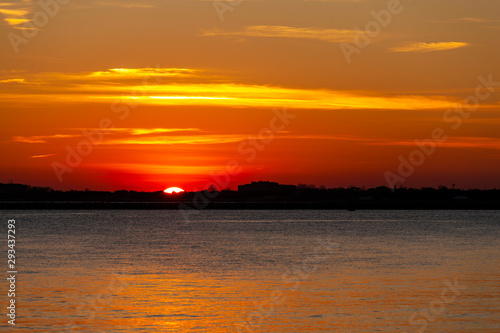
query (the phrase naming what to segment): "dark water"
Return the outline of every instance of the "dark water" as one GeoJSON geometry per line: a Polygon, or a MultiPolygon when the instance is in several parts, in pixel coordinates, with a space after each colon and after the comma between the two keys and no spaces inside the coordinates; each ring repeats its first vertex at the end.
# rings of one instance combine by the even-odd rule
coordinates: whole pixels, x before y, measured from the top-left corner
{"type": "MultiPolygon", "coordinates": [[[[366,332],[500,332],[500,211],[204,211],[187,219],[177,211],[26,211],[22,212],[1,212],[6,234],[7,219],[15,218],[17,227],[17,324],[13,331],[24,332],[366,332]]],[[[7,328],[7,318],[4,314],[0,328],[7,328]]]]}

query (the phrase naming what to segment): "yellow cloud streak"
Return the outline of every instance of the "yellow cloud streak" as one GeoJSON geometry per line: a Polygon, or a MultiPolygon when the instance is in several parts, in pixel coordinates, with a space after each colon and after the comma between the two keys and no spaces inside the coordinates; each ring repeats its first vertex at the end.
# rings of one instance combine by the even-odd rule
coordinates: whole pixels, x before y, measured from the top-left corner
{"type": "MultiPolygon", "coordinates": [[[[137,79],[157,75],[169,75],[180,76],[193,73],[197,70],[173,68],[141,68],[135,69],[119,68],[106,71],[88,73],[84,75],[52,73],[40,73],[23,78],[23,90],[11,85],[0,94],[0,101],[15,103],[30,103],[85,102],[105,103],[122,102],[155,105],[227,106],[234,107],[275,107],[279,105],[302,109],[393,109],[406,110],[429,109],[444,109],[457,106],[459,102],[456,98],[433,95],[389,95],[373,91],[361,92],[321,89],[306,89],[230,83],[180,83],[158,84],[159,80],[152,79],[133,85],[121,79],[137,79]]],[[[205,76],[196,76],[196,81],[206,79],[205,76]]],[[[15,83],[4,79],[3,83],[15,83]]]]}
{"type": "MultiPolygon", "coordinates": [[[[140,135],[144,135],[162,133],[185,132],[198,132],[202,130],[195,128],[109,128],[105,131],[112,133],[122,134],[140,135]]],[[[101,130],[98,128],[78,128],[76,129],[68,129],[71,130],[101,130]]]]}
{"type": "MultiPolygon", "coordinates": [[[[277,105],[287,105],[294,108],[317,109],[398,109],[404,110],[427,109],[437,109],[448,108],[456,106],[458,102],[442,97],[414,96],[410,95],[389,97],[385,96],[366,96],[342,91],[297,89],[268,86],[253,86],[222,84],[204,84],[200,85],[172,85],[148,86],[142,96],[124,96],[123,99],[131,99],[139,103],[161,105],[210,105],[256,107],[273,107],[277,105]]],[[[107,99],[116,98],[116,96],[99,95],[91,98],[96,99],[107,99]]],[[[130,87],[130,91],[134,91],[134,87],[130,87]]],[[[127,91],[121,87],[120,91],[127,91]]]]}
{"type": "Polygon", "coordinates": [[[29,14],[29,12],[28,10],[20,9],[4,9],[0,8],[0,13],[10,16],[24,16],[28,14],[29,14]]]}
{"type": "Polygon", "coordinates": [[[200,129],[194,128],[162,128],[146,129],[136,128],[134,129],[130,129],[131,134],[134,135],[141,135],[159,133],[175,132],[188,131],[200,131],[200,129]]]}
{"type": "Polygon", "coordinates": [[[447,42],[429,43],[415,42],[404,46],[396,47],[392,48],[391,51],[396,52],[424,52],[441,51],[455,49],[471,45],[469,43],[459,42],[447,42]]]}
{"type": "Polygon", "coordinates": [[[0,80],[0,83],[23,83],[26,81],[23,79],[7,79],[3,80],[0,80]]]}
{"type": "Polygon", "coordinates": [[[239,135],[197,135],[195,136],[160,136],[141,138],[128,138],[107,140],[102,144],[109,145],[169,145],[192,144],[200,145],[203,144],[221,144],[243,141],[247,136],[239,135]]]}
{"type": "Polygon", "coordinates": [[[92,77],[96,77],[100,78],[105,77],[128,78],[144,78],[148,76],[185,76],[197,72],[197,70],[181,68],[114,68],[106,71],[102,71],[92,72],[86,76],[92,77]]]}
{"type": "MultiPolygon", "coordinates": [[[[122,81],[133,80],[143,85],[157,84],[162,82],[161,77],[175,77],[195,79],[202,71],[194,69],[174,68],[115,68],[103,71],[76,73],[58,73],[50,72],[46,73],[26,74],[25,78],[15,79],[18,81],[22,80],[24,82],[34,84],[43,85],[47,87],[51,90],[55,87],[61,90],[65,90],[70,85],[76,86],[79,82],[83,88],[88,83],[101,81],[103,85],[109,85],[109,81],[103,80],[111,80],[116,83],[115,87],[119,88],[118,82],[122,81]]],[[[0,82],[12,82],[11,77],[14,73],[17,76],[24,71],[0,71],[0,82]],[[1,80],[3,75],[6,80],[1,80]]],[[[203,78],[209,78],[209,76],[204,74],[203,78]]],[[[19,29],[24,27],[18,27],[19,29]]]]}
{"type": "MultiPolygon", "coordinates": [[[[80,92],[61,94],[0,94],[0,100],[8,101],[16,103],[23,102],[44,103],[65,102],[69,103],[80,102],[101,102],[110,103],[129,100],[133,103],[156,105],[226,106],[239,107],[276,107],[276,105],[286,105],[291,108],[304,109],[322,109],[326,110],[345,109],[386,109],[397,110],[442,109],[456,107],[459,103],[449,98],[405,95],[401,96],[386,96],[374,97],[340,91],[292,89],[267,87],[239,86],[224,90],[226,85],[213,84],[206,92],[195,85],[187,85],[181,88],[177,85],[173,87],[176,94],[191,94],[189,95],[154,95],[155,92],[166,94],[171,93],[171,86],[161,86],[141,96],[135,95],[129,92],[141,87],[133,87],[129,90],[121,86],[120,94],[112,94],[106,93],[111,87],[93,87],[98,89],[84,93],[80,92]],[[205,96],[192,96],[190,88],[195,91],[205,96]],[[224,96],[208,96],[211,94],[218,94],[224,96]],[[102,88],[102,92],[97,91],[102,88]]],[[[153,87],[149,86],[148,91],[153,87]]]]}
{"type": "Polygon", "coordinates": [[[26,19],[10,18],[6,18],[5,20],[8,24],[12,26],[16,26],[30,21],[31,20],[26,19]]]}
{"type": "Polygon", "coordinates": [[[18,26],[22,24],[31,21],[24,16],[28,15],[31,12],[30,9],[25,7],[28,3],[24,2],[24,4],[14,3],[0,3],[0,8],[0,12],[4,17],[4,21],[6,21],[8,25],[12,26],[16,29],[26,29],[26,28],[18,26]],[[4,8],[8,6],[22,6],[17,8],[4,8]]]}

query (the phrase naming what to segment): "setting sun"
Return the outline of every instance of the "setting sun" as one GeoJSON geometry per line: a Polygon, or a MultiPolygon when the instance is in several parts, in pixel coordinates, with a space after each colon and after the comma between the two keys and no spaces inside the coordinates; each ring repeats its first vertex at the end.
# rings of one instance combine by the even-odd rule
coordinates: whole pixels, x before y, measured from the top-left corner
{"type": "Polygon", "coordinates": [[[184,192],[184,190],[178,187],[171,187],[164,190],[164,192],[168,194],[184,192]]]}

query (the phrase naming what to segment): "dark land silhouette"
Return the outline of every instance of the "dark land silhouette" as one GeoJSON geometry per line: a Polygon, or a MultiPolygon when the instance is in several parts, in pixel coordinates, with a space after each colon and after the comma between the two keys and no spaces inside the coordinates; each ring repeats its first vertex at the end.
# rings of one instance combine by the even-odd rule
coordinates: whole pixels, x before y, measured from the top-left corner
{"type": "Polygon", "coordinates": [[[214,185],[205,191],[167,194],[162,191],[150,192],[141,192],[125,190],[113,191],[72,190],[62,191],[44,187],[36,187],[20,184],[0,184],[0,209],[197,209],[346,209],[350,210],[367,209],[500,209],[500,190],[456,189],[443,186],[436,188],[399,188],[391,189],[384,186],[366,189],[357,187],[341,188],[328,188],[311,185],[280,185],[270,182],[255,182],[239,187],[238,192],[228,189],[219,191],[214,185]]]}

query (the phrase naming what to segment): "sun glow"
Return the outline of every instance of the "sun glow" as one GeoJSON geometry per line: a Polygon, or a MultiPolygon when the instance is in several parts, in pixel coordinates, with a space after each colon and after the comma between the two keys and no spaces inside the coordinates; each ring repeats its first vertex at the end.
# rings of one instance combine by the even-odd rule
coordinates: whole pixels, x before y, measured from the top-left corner
{"type": "Polygon", "coordinates": [[[184,190],[178,187],[171,187],[164,190],[164,192],[168,194],[177,193],[185,192],[184,191],[184,190]]]}

